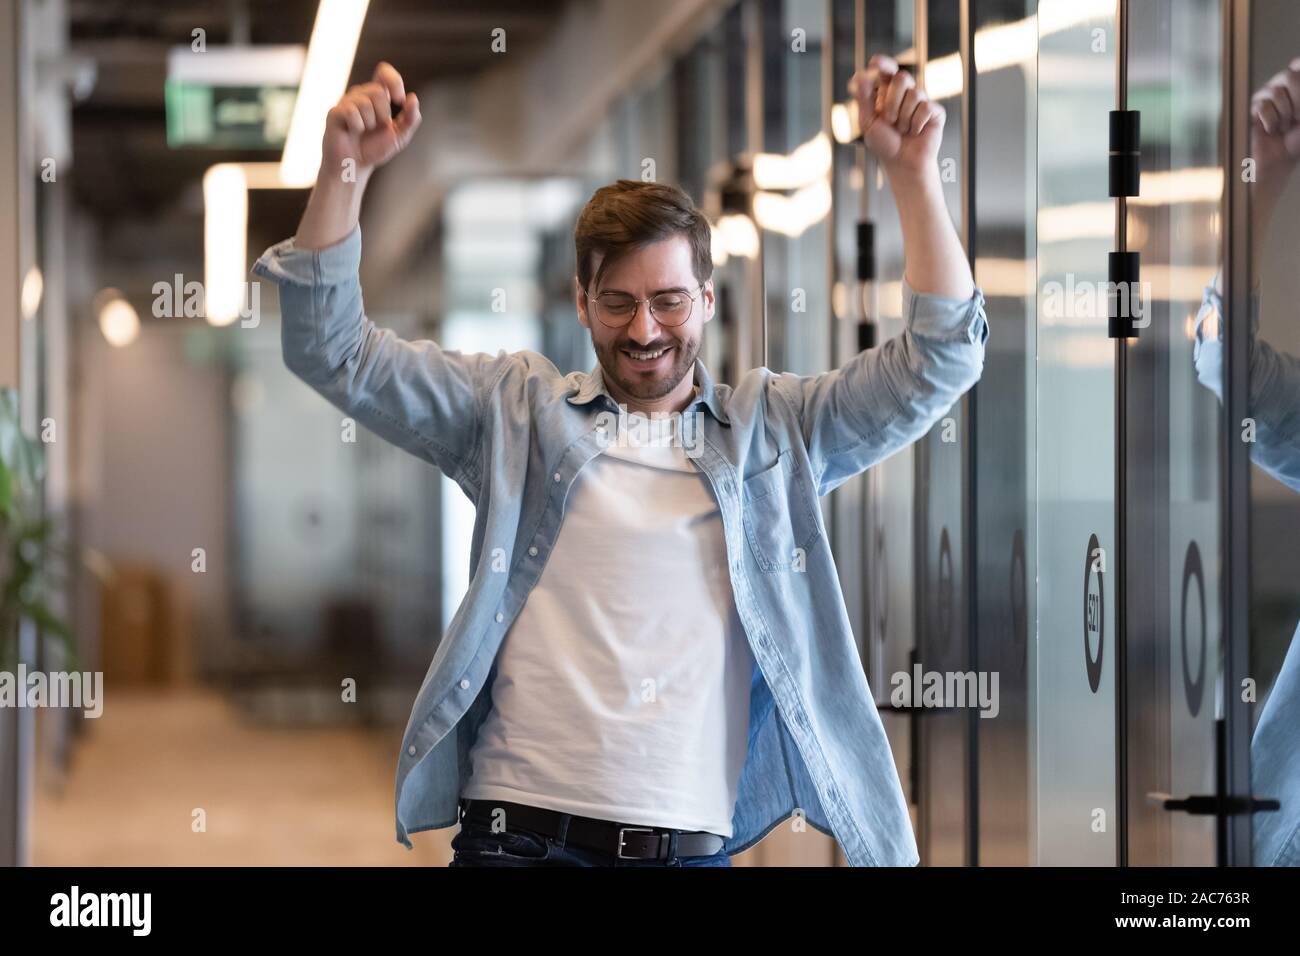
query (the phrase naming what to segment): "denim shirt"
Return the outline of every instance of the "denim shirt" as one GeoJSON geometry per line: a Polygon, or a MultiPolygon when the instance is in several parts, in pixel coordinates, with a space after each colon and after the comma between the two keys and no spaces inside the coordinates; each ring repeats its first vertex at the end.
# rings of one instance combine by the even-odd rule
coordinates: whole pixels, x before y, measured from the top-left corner
{"type": "MultiPolygon", "coordinates": [[[[699,415],[701,437],[694,457],[719,505],[734,600],[753,656],[748,741],[726,853],[746,850],[793,813],[838,841],[851,865],[915,865],[918,855],[908,810],[890,748],[855,645],[817,498],[922,436],[980,376],[988,330],[981,289],[965,300],[916,293],[904,283],[905,332],[830,372],[809,377],[752,369],[733,387],[714,385],[701,361],[693,369],[699,394],[683,416],[699,415]]],[[[454,826],[474,738],[489,709],[498,649],[542,572],[563,520],[567,495],[580,469],[603,449],[599,424],[618,412],[599,370],[561,374],[546,357],[531,351],[466,354],[425,341],[406,342],[365,317],[359,276],[360,228],[324,251],[296,250],[290,238],[267,249],[252,271],[279,284],[283,356],[288,367],[333,404],[387,440],[439,467],[475,504],[468,592],[437,647],[406,726],[396,774],[396,833],[409,849],[412,832],[454,826]]]]}

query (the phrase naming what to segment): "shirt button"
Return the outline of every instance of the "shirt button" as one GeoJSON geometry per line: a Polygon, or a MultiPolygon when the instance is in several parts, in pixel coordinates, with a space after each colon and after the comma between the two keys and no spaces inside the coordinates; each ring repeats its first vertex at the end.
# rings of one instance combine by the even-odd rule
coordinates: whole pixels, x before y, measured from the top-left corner
{"type": "Polygon", "coordinates": [[[462,679],[459,683],[460,688],[463,690],[469,688],[470,682],[466,679],[462,679]]]}
{"type": "Polygon", "coordinates": [[[504,616],[502,612],[497,612],[495,616],[496,622],[500,623],[504,621],[504,616]]]}
{"type": "Polygon", "coordinates": [[[414,745],[410,745],[407,751],[409,755],[413,756],[417,753],[417,749],[414,745]]]}
{"type": "Polygon", "coordinates": [[[527,553],[531,556],[536,556],[538,553],[538,549],[534,546],[530,546],[527,553]]]}
{"type": "Polygon", "coordinates": [[[561,481],[561,477],[562,477],[560,472],[556,472],[553,476],[553,480],[557,483],[561,481]]]}

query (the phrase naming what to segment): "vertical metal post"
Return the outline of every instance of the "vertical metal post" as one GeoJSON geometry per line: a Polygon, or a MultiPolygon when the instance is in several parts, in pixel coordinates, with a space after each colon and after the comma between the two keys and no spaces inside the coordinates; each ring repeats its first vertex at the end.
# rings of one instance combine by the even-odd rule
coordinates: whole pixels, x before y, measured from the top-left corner
{"type": "MultiPolygon", "coordinates": [[[[1240,699],[1238,689],[1250,670],[1250,481],[1249,446],[1240,440],[1241,423],[1249,414],[1250,294],[1253,264],[1251,260],[1251,213],[1248,187],[1240,173],[1240,162],[1248,155],[1252,0],[1223,0],[1223,34],[1226,39],[1223,76],[1224,121],[1221,130],[1225,180],[1222,249],[1226,343],[1224,395],[1224,426],[1222,430],[1221,533],[1224,544],[1223,631],[1225,643],[1225,677],[1222,688],[1226,738],[1221,797],[1251,794],[1250,745],[1252,732],[1250,707],[1240,699]]],[[[1241,813],[1219,818],[1219,865],[1252,865],[1252,819],[1249,813],[1241,813]]]]}
{"type": "MultiPolygon", "coordinates": [[[[25,89],[31,72],[30,53],[23,39],[27,25],[23,0],[0,0],[0,206],[9,212],[0,218],[0,388],[18,388],[22,383],[24,340],[20,310],[20,290],[27,266],[32,260],[34,230],[32,196],[27,177],[31,174],[25,89]]],[[[27,863],[26,837],[30,807],[32,752],[35,726],[31,709],[24,708],[0,708],[0,865],[13,866],[27,863]]],[[[33,629],[25,622],[16,636],[19,660],[28,659],[34,640],[33,629]]],[[[24,423],[32,411],[23,407],[24,423]]],[[[21,394],[25,406],[32,396],[21,394]]]]}
{"type": "MultiPolygon", "coordinates": [[[[976,419],[979,386],[977,382],[963,398],[964,445],[962,471],[963,559],[962,605],[965,611],[966,651],[969,670],[978,670],[977,546],[977,469],[976,464],[977,434],[976,419]]],[[[973,276],[975,271],[976,204],[975,199],[976,167],[976,74],[974,58],[974,0],[960,0],[959,23],[959,47],[963,76],[961,111],[962,160],[961,169],[961,235],[973,276]]],[[[979,866],[979,711],[969,708],[967,716],[966,862],[968,866],[979,866]]]]}
{"type": "MultiPolygon", "coordinates": [[[[821,49],[821,97],[822,113],[820,126],[822,134],[828,137],[832,144],[832,155],[837,152],[832,131],[831,113],[838,94],[835,88],[834,65],[836,41],[835,0],[825,0],[825,28],[821,49]]],[[[829,365],[833,368],[839,364],[837,343],[838,339],[839,321],[833,305],[834,291],[838,269],[836,251],[837,230],[834,206],[827,220],[825,252],[826,260],[826,287],[831,293],[831,305],[825,317],[828,322],[829,365]]],[[[833,205],[840,198],[834,192],[836,177],[836,165],[833,159],[830,172],[833,205]]],[[[836,499],[832,499],[831,504],[834,510],[836,499]]]]}
{"type": "MultiPolygon", "coordinates": [[[[763,19],[760,0],[743,0],[743,27],[746,49],[745,107],[748,149],[752,156],[764,149],[764,114],[763,91],[764,76],[763,19]]],[[[766,366],[768,359],[767,308],[765,264],[765,240],[762,229],[756,224],[758,248],[753,267],[756,271],[755,281],[751,284],[752,315],[758,331],[758,342],[756,347],[751,337],[748,344],[745,364],[736,371],[738,375],[750,367],[766,366]]]]}
{"type": "Polygon", "coordinates": [[[0,387],[17,387],[19,379],[20,347],[20,299],[23,225],[18,214],[22,202],[23,137],[20,92],[23,52],[21,48],[21,0],[0,0],[0,207],[8,211],[0,221],[0,387]]]}
{"type": "MultiPolygon", "coordinates": [[[[1128,338],[1121,336],[1115,340],[1114,398],[1115,448],[1115,546],[1112,564],[1116,584],[1115,623],[1116,640],[1113,658],[1115,663],[1116,833],[1116,860],[1118,866],[1128,866],[1127,752],[1127,693],[1126,584],[1127,562],[1126,518],[1127,440],[1127,376],[1128,338]]],[[[1116,0],[1116,110],[1127,110],[1128,0],[1116,0]]],[[[1116,198],[1115,247],[1119,254],[1127,253],[1127,198],[1121,195],[1116,198]]]]}
{"type": "MultiPolygon", "coordinates": [[[[924,663],[930,617],[924,605],[929,582],[927,556],[929,455],[924,436],[911,446],[913,455],[913,599],[914,647],[917,655],[924,663]]],[[[913,783],[918,815],[918,839],[922,866],[927,864],[931,857],[931,831],[930,818],[933,806],[933,795],[928,792],[929,783],[926,763],[928,752],[929,722],[914,718],[911,723],[913,740],[913,783]]],[[[913,11],[916,82],[920,89],[925,90],[925,75],[928,58],[928,0],[914,0],[913,11]]]]}

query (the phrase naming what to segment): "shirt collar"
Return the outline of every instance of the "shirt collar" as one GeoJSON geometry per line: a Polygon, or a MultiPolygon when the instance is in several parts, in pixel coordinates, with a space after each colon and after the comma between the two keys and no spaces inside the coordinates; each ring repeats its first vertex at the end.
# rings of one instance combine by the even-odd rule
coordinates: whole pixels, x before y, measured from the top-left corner
{"type": "MultiPolygon", "coordinates": [[[[693,379],[700,392],[688,408],[702,402],[714,417],[722,424],[730,426],[730,422],[719,396],[703,362],[697,357],[695,361],[693,379]]],[[[606,387],[602,370],[598,362],[581,380],[577,392],[567,398],[570,403],[576,405],[588,404],[600,395],[612,404],[614,403],[606,387]]]]}

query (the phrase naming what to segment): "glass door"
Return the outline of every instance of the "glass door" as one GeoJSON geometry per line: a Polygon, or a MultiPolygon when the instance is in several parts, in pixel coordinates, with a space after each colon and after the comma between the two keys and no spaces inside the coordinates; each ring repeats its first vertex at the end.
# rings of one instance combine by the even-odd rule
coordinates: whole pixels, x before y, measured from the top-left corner
{"type": "Polygon", "coordinates": [[[1216,723],[1222,638],[1220,587],[1220,459],[1222,415],[1216,398],[1197,382],[1194,361],[1196,320],[1205,286],[1213,280],[1219,255],[1223,167],[1220,153],[1222,58],[1220,0],[1156,0],[1128,6],[1128,107],[1141,115],[1141,189],[1128,205],[1128,247],[1140,254],[1142,325],[1129,347],[1127,373],[1125,536],[1126,695],[1123,708],[1126,774],[1125,862],[1131,865],[1212,865],[1215,861],[1215,817],[1182,812],[1180,798],[1214,793],[1216,723]]]}
{"type": "Polygon", "coordinates": [[[973,499],[975,550],[976,668],[997,691],[990,714],[973,717],[977,737],[978,863],[983,866],[1024,866],[1030,862],[1029,700],[1031,639],[1034,632],[1036,559],[1034,511],[1035,369],[1035,282],[1037,53],[1036,0],[971,0],[976,70],[973,85],[975,161],[972,171],[974,213],[969,232],[975,255],[974,279],[984,293],[990,330],[983,377],[976,389],[973,499]]]}
{"type": "Polygon", "coordinates": [[[1041,0],[1038,11],[1037,415],[1036,419],[1038,587],[1031,730],[1036,784],[1036,864],[1111,865],[1117,863],[1115,662],[1116,548],[1115,497],[1115,342],[1108,337],[1106,284],[1108,255],[1115,242],[1114,202],[1108,197],[1108,115],[1116,103],[1117,31],[1115,3],[1082,3],[1077,0],[1041,0]]]}
{"type": "MultiPolygon", "coordinates": [[[[916,650],[914,535],[914,448],[909,446],[866,471],[865,561],[866,627],[864,658],[903,787],[915,814],[921,791],[917,778],[920,712],[890,705],[891,674],[910,674],[916,650]]],[[[877,345],[903,332],[901,288],[903,269],[902,240],[897,212],[882,169],[868,158],[863,162],[862,220],[871,225],[874,277],[860,289],[868,336],[877,345]]],[[[905,63],[916,64],[913,46],[914,0],[878,0],[865,4],[863,63],[879,52],[905,63]]]]}
{"type": "MultiPolygon", "coordinates": [[[[966,426],[969,398],[956,403],[916,445],[915,502],[916,537],[918,658],[922,673],[964,673],[971,669],[966,597],[964,475],[968,450],[966,426]]],[[[919,834],[922,860],[926,865],[961,865],[971,862],[969,842],[971,812],[969,730],[971,710],[926,708],[920,717],[922,795],[919,834]]],[[[921,14],[916,45],[926,92],[947,111],[939,154],[940,175],[948,210],[958,230],[962,230],[962,179],[967,173],[963,151],[962,108],[962,65],[960,53],[961,0],[926,0],[917,6],[921,14]]]]}
{"type": "Polygon", "coordinates": [[[1246,372],[1246,416],[1236,415],[1236,395],[1229,405],[1233,434],[1249,452],[1249,656],[1244,673],[1232,674],[1230,691],[1247,705],[1254,722],[1249,751],[1253,798],[1277,802],[1257,807],[1251,819],[1252,859],[1256,865],[1300,865],[1300,644],[1300,576],[1296,573],[1300,536],[1300,431],[1296,425],[1300,402],[1300,275],[1296,252],[1300,245],[1300,156],[1300,6],[1283,0],[1254,0],[1249,5],[1249,62],[1245,64],[1248,88],[1238,90],[1231,108],[1245,112],[1245,142],[1233,142],[1248,162],[1240,166],[1249,203],[1249,230],[1237,240],[1248,245],[1244,272],[1232,274],[1227,301],[1206,309],[1199,373],[1213,385],[1220,372],[1218,339],[1228,337],[1232,369],[1246,372]]]}

